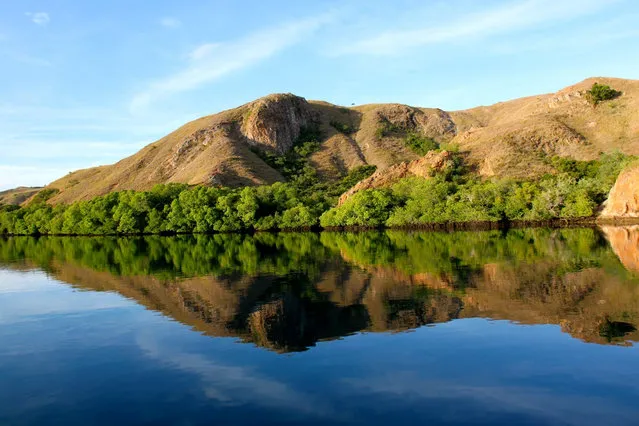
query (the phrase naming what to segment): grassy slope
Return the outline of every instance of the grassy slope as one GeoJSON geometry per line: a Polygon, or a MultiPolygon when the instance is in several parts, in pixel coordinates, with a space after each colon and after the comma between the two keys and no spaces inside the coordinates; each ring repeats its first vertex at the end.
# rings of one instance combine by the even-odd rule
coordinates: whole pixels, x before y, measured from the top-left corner
{"type": "Polygon", "coordinates": [[[18,188],[2,191],[0,191],[0,205],[4,204],[11,205],[20,205],[25,201],[30,198],[42,189],[41,187],[18,187],[18,188]]]}
{"type": "MultiPolygon", "coordinates": [[[[383,169],[399,162],[417,159],[417,155],[404,146],[401,133],[389,134],[380,139],[376,131],[384,121],[421,133],[440,142],[453,142],[467,153],[468,161],[484,176],[496,175],[525,177],[551,171],[544,158],[549,155],[569,156],[579,159],[593,159],[601,152],[620,150],[629,154],[639,154],[639,81],[605,78],[589,79],[555,93],[518,99],[489,106],[448,113],[437,109],[415,108],[397,104],[377,104],[346,108],[319,101],[311,101],[303,107],[319,124],[324,136],[321,149],[311,157],[312,163],[326,179],[333,179],[358,166],[371,164],[383,169]],[[595,80],[624,92],[621,97],[593,108],[582,97],[595,80]],[[355,130],[351,134],[340,133],[330,123],[343,123],[355,130]]],[[[224,185],[236,186],[272,183],[283,179],[281,175],[265,163],[251,150],[244,130],[249,116],[254,113],[257,102],[265,101],[271,105],[290,95],[272,95],[261,100],[191,122],[115,164],[77,171],[54,182],[49,186],[61,191],[51,202],[70,202],[90,198],[116,190],[128,189],[145,190],[158,183],[177,182],[192,184],[211,184],[211,175],[219,176],[224,185]]],[[[281,110],[274,120],[289,120],[287,111],[281,110]]],[[[271,123],[262,123],[256,132],[267,130],[271,123]]]]}

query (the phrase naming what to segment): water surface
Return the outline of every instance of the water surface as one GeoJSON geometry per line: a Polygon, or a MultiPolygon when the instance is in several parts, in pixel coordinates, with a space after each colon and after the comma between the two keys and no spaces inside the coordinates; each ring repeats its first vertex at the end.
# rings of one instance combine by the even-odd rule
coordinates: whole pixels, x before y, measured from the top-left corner
{"type": "Polygon", "coordinates": [[[105,424],[400,424],[573,425],[639,425],[639,354],[636,347],[639,335],[639,229],[607,228],[440,233],[417,232],[301,233],[125,238],[52,237],[0,239],[0,424],[105,424]]]}

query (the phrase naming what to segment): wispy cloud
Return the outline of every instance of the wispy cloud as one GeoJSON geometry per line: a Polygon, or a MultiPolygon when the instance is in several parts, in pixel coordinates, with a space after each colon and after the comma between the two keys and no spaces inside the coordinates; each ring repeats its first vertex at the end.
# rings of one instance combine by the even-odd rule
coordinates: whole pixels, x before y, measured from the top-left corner
{"type": "Polygon", "coordinates": [[[190,353],[169,345],[148,333],[138,334],[136,341],[142,352],[154,361],[159,360],[165,366],[178,369],[198,376],[201,390],[206,397],[224,406],[244,406],[248,404],[277,409],[282,409],[303,414],[306,418],[315,419],[325,419],[336,416],[335,410],[322,399],[294,388],[287,383],[262,375],[251,366],[243,365],[235,365],[219,362],[210,356],[204,356],[199,353],[190,353]]]}
{"type": "Polygon", "coordinates": [[[160,25],[161,25],[167,28],[173,29],[178,28],[182,26],[182,22],[176,18],[172,17],[164,17],[159,21],[160,25]]]}
{"type": "Polygon", "coordinates": [[[222,46],[222,43],[207,43],[198,46],[189,53],[189,58],[193,60],[199,60],[204,59],[212,53],[212,51],[222,46]]]}
{"type": "Polygon", "coordinates": [[[466,15],[445,25],[420,28],[405,30],[404,28],[387,31],[381,34],[358,40],[345,47],[332,51],[333,55],[350,54],[362,54],[385,55],[401,53],[416,47],[452,42],[472,40],[500,34],[526,30],[534,27],[571,19],[594,12],[619,0],[528,0],[523,2],[512,2],[485,12],[466,15]]]}
{"type": "Polygon", "coordinates": [[[222,43],[208,43],[197,47],[189,54],[189,61],[183,69],[176,73],[152,82],[145,90],[135,95],[130,103],[130,111],[135,112],[143,110],[152,102],[170,95],[194,89],[218,79],[230,73],[253,65],[269,58],[288,47],[298,43],[305,37],[311,34],[330,20],[329,14],[317,17],[298,21],[254,33],[238,40],[222,43]]]}
{"type": "Polygon", "coordinates": [[[589,27],[570,34],[565,34],[560,37],[548,35],[535,35],[529,38],[513,40],[504,40],[493,43],[489,50],[497,54],[519,54],[523,52],[542,51],[557,51],[563,49],[568,49],[572,52],[580,50],[592,50],[594,46],[600,46],[621,40],[639,38],[639,29],[634,28],[633,24],[639,16],[635,15],[631,15],[618,20],[607,22],[603,22],[598,26],[598,30],[595,34],[589,27]]]}
{"type": "Polygon", "coordinates": [[[50,17],[48,13],[46,12],[27,12],[26,15],[27,16],[31,19],[31,21],[38,25],[43,26],[47,25],[50,21],[50,17]]]}

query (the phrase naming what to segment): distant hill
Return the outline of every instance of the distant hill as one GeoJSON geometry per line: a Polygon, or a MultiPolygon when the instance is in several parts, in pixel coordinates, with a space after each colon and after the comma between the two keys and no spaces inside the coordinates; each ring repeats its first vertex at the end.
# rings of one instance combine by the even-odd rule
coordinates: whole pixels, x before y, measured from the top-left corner
{"type": "Polygon", "coordinates": [[[375,165],[380,171],[400,162],[416,160],[424,154],[410,147],[411,142],[456,145],[472,168],[482,176],[533,177],[553,170],[546,160],[550,156],[565,156],[583,160],[596,158],[600,152],[621,151],[627,154],[639,154],[639,81],[600,77],[588,79],[554,93],[528,97],[462,111],[447,112],[440,109],[414,107],[398,104],[373,104],[347,108],[319,101],[312,101],[290,94],[273,94],[236,108],[190,122],[131,156],[114,164],[76,171],[47,186],[60,191],[49,201],[56,203],[89,199],[112,191],[129,189],[146,190],[159,183],[177,182],[191,184],[238,186],[268,184],[284,180],[282,174],[264,161],[265,154],[282,154],[292,149],[300,134],[311,128],[319,130],[321,148],[311,156],[311,163],[325,180],[337,179],[357,166],[375,165]],[[593,107],[584,95],[594,82],[606,84],[623,93],[620,97],[593,107]]]}
{"type": "Polygon", "coordinates": [[[28,199],[40,191],[43,187],[18,187],[18,188],[2,191],[0,191],[0,205],[20,205],[28,199]]]}

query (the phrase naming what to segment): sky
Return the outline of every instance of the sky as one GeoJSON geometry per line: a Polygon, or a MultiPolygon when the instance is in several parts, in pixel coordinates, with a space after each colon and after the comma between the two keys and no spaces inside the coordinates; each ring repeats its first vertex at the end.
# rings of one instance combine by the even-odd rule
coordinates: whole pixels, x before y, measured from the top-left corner
{"type": "Polygon", "coordinates": [[[343,105],[390,102],[454,110],[555,91],[594,75],[639,79],[639,0],[325,0],[309,1],[153,0],[78,1],[74,0],[0,1],[0,190],[21,186],[43,185],[76,169],[113,163],[193,119],[246,103],[269,93],[286,92],[343,105]]]}

